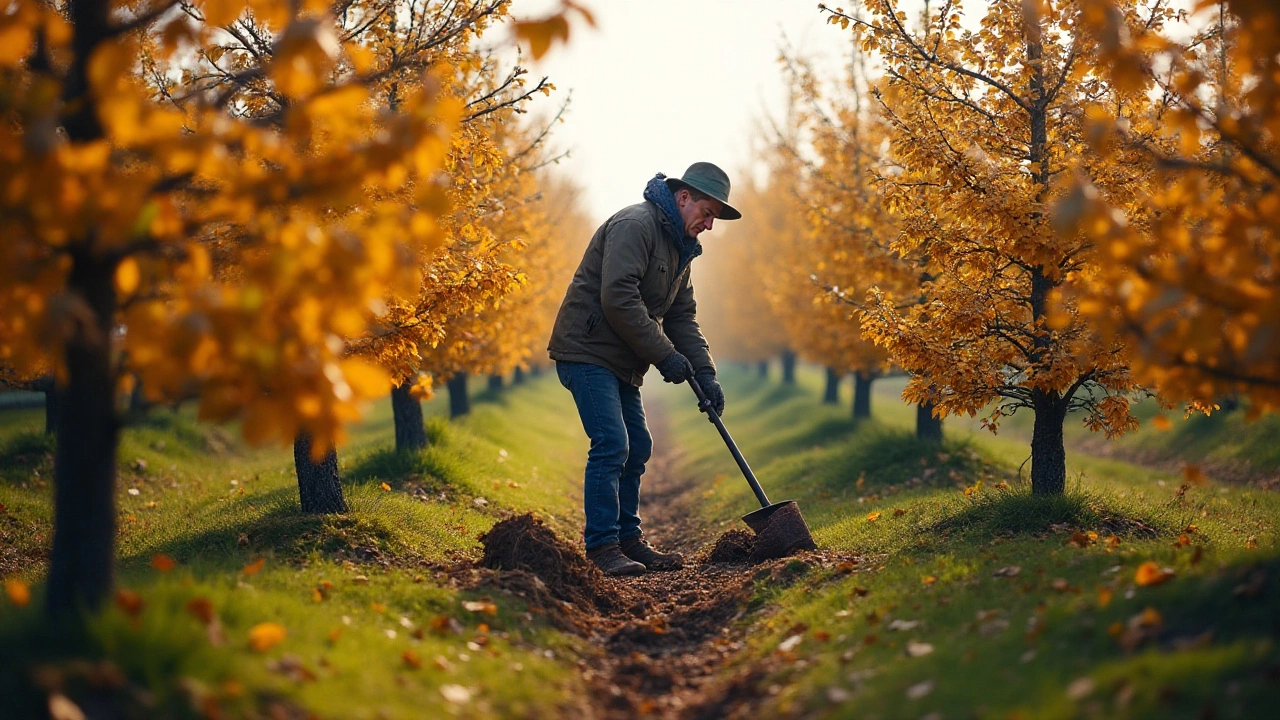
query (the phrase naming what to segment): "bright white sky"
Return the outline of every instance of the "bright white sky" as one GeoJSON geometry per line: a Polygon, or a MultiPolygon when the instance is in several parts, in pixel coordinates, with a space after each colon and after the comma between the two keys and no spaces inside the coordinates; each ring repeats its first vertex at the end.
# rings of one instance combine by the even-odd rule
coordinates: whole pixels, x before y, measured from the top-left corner
{"type": "MultiPolygon", "coordinates": [[[[548,75],[558,89],[552,100],[572,90],[572,102],[565,122],[556,129],[557,146],[571,151],[571,157],[560,164],[586,187],[588,208],[597,222],[624,206],[640,201],[644,184],[657,172],[679,177],[693,161],[711,161],[726,169],[735,185],[741,188],[752,165],[752,149],[761,120],[768,113],[780,118],[784,107],[784,85],[777,59],[784,34],[789,45],[837,72],[850,60],[851,34],[827,23],[817,9],[818,0],[583,0],[597,19],[594,29],[581,22],[573,24],[569,44],[558,46],[541,60],[529,63],[533,75],[548,75]]],[[[515,0],[513,15],[524,19],[545,16],[556,0],[515,0]]]]}

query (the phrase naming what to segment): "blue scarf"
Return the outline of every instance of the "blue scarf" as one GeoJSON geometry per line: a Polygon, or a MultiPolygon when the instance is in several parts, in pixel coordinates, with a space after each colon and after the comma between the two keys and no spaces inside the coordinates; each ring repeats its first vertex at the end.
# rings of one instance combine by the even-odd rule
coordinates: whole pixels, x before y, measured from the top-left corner
{"type": "Polygon", "coordinates": [[[674,195],[665,181],[666,177],[663,173],[658,173],[647,184],[643,193],[644,199],[654,203],[662,211],[665,221],[663,227],[680,252],[680,264],[676,275],[694,258],[701,254],[702,249],[697,239],[685,235],[683,223],[674,195]]]}

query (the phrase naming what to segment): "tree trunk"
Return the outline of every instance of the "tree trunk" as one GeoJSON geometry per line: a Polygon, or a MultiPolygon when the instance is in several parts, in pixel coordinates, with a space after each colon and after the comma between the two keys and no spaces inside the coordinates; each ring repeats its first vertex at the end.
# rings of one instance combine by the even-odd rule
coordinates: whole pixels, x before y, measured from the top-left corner
{"type": "Polygon", "coordinates": [[[45,434],[56,435],[57,429],[59,402],[59,390],[54,376],[46,376],[36,381],[35,389],[44,393],[45,399],[45,434]]]}
{"type": "Polygon", "coordinates": [[[794,352],[787,350],[781,354],[783,379],[783,384],[795,384],[795,367],[797,358],[794,352]]]}
{"type": "Polygon", "coordinates": [[[512,385],[522,385],[525,381],[525,374],[523,369],[517,366],[513,372],[512,385]]]}
{"type": "Polygon", "coordinates": [[[78,625],[81,609],[97,610],[109,596],[113,584],[115,529],[115,480],[120,422],[115,403],[115,380],[111,359],[111,336],[116,303],[112,281],[116,264],[83,250],[72,252],[73,264],[68,282],[70,293],[83,299],[93,314],[93,322],[76,323],[65,348],[67,384],[54,393],[56,430],[54,534],[51,554],[46,606],[52,619],[78,625]]]}
{"type": "Polygon", "coordinates": [[[310,514],[320,514],[343,513],[348,509],[344,499],[339,479],[337,456],[335,449],[330,448],[319,463],[314,462],[311,455],[312,439],[308,433],[302,432],[295,438],[294,449],[295,468],[299,489],[302,512],[310,514]]]}
{"type": "Polygon", "coordinates": [[[1066,476],[1064,438],[1064,429],[1067,401],[1040,391],[1032,391],[1032,398],[1035,411],[1031,449],[1031,471],[1032,493],[1038,495],[1060,495],[1064,493],[1066,476]]]}
{"type": "Polygon", "coordinates": [[[826,382],[823,399],[823,404],[838,404],[840,375],[835,369],[828,366],[826,369],[826,382]]]}
{"type": "Polygon", "coordinates": [[[503,375],[497,374],[491,374],[488,378],[487,386],[489,391],[496,392],[503,390],[504,380],[503,375]]]}
{"type": "Polygon", "coordinates": [[[449,397],[450,417],[455,418],[469,413],[471,408],[467,388],[468,373],[464,372],[459,372],[449,379],[446,384],[449,397]]]}
{"type": "Polygon", "coordinates": [[[543,370],[541,365],[535,365],[537,364],[531,366],[529,372],[530,376],[534,377],[538,377],[542,374],[543,370]]]}
{"type": "Polygon", "coordinates": [[[395,436],[395,447],[397,452],[406,452],[426,448],[427,442],[421,402],[409,392],[413,382],[406,382],[392,388],[391,395],[395,436]]]}
{"type": "Polygon", "coordinates": [[[941,442],[943,438],[942,419],[934,416],[932,403],[922,403],[917,405],[916,434],[917,439],[928,442],[941,442]]]}
{"type": "MultiPolygon", "coordinates": [[[[854,419],[869,419],[871,415],[871,389],[872,383],[876,377],[874,373],[859,371],[854,374],[854,393],[852,409],[854,419]]],[[[940,439],[940,421],[938,433],[940,439]]]]}
{"type": "Polygon", "coordinates": [[[768,370],[769,366],[768,361],[760,361],[758,364],[758,377],[763,380],[768,378],[768,370]]]}

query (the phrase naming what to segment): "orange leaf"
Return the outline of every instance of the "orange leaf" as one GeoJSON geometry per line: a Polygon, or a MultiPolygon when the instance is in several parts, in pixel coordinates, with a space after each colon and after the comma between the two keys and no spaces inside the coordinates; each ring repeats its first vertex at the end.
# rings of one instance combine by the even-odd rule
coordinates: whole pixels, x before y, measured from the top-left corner
{"type": "Polygon", "coordinates": [[[483,601],[464,601],[462,604],[464,609],[470,612],[481,613],[487,614],[492,616],[497,614],[497,606],[493,602],[483,601]]]}
{"type": "Polygon", "coordinates": [[[185,610],[207,625],[214,620],[214,612],[212,604],[209,598],[203,596],[190,599],[185,605],[185,610]]]}
{"type": "Polygon", "coordinates": [[[151,559],[150,563],[153,568],[162,573],[166,573],[170,571],[176,566],[176,562],[170,557],[164,554],[155,554],[151,559]]]}
{"type": "Polygon", "coordinates": [[[1158,415],[1153,418],[1152,421],[1153,426],[1159,430],[1164,431],[1171,429],[1172,425],[1171,421],[1165,415],[1158,415]]]}
{"type": "Polygon", "coordinates": [[[123,589],[118,591],[115,596],[115,603],[124,613],[130,616],[136,616],[141,612],[145,604],[141,597],[135,592],[123,589]]]}
{"type": "Polygon", "coordinates": [[[1101,587],[1098,591],[1098,606],[1102,608],[1106,607],[1111,601],[1113,597],[1113,591],[1108,587],[1101,587]]]}
{"type": "Polygon", "coordinates": [[[17,579],[5,580],[5,590],[11,602],[18,607],[25,607],[30,601],[31,593],[27,584],[17,579]]]}
{"type": "Polygon", "coordinates": [[[1173,570],[1169,568],[1163,568],[1153,561],[1148,561],[1141,564],[1138,568],[1135,575],[1135,582],[1141,586],[1152,586],[1161,584],[1172,578],[1174,574],[1173,570]]]}
{"type": "Polygon", "coordinates": [[[408,667],[412,669],[417,669],[421,667],[422,662],[420,657],[413,649],[407,649],[402,654],[402,662],[408,667]]]}
{"type": "Polygon", "coordinates": [[[250,576],[257,574],[263,567],[266,559],[261,557],[250,564],[243,567],[242,571],[245,575],[250,576]]]}
{"type": "Polygon", "coordinates": [[[865,517],[868,522],[875,522],[880,518],[882,513],[879,511],[875,511],[870,513],[865,517]]]}
{"type": "Polygon", "coordinates": [[[922,578],[922,581],[924,585],[928,586],[932,585],[937,582],[937,577],[929,575],[922,578]]]}
{"type": "Polygon", "coordinates": [[[250,648],[257,652],[264,652],[283,641],[287,636],[287,631],[282,625],[272,622],[264,622],[256,625],[248,631],[248,640],[250,648]]]}
{"type": "Polygon", "coordinates": [[[382,482],[381,481],[380,486],[383,491],[389,491],[392,489],[390,485],[386,482],[382,482]]]}
{"type": "Polygon", "coordinates": [[[893,516],[896,517],[904,515],[906,512],[905,510],[900,508],[896,508],[893,513],[893,516]]]}
{"type": "Polygon", "coordinates": [[[1198,465],[1187,465],[1184,470],[1184,475],[1187,481],[1195,485],[1200,486],[1207,484],[1207,479],[1198,465]]]}

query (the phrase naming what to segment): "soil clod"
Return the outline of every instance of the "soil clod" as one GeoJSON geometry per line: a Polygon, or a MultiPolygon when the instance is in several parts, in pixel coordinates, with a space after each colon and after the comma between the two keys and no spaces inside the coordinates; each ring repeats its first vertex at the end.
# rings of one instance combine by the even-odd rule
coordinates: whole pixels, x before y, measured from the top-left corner
{"type": "Polygon", "coordinates": [[[525,571],[540,580],[550,594],[559,600],[583,607],[592,607],[605,612],[622,609],[629,605],[606,581],[605,576],[579,551],[556,536],[553,531],[534,515],[528,513],[500,521],[480,538],[484,549],[481,565],[494,570],[525,571]]]}
{"type": "Polygon", "coordinates": [[[754,534],[745,530],[734,529],[723,533],[716,541],[709,552],[705,555],[704,563],[748,563],[755,543],[755,538],[754,534]]]}
{"type": "Polygon", "coordinates": [[[784,505],[770,515],[767,523],[757,534],[754,545],[750,553],[750,560],[754,565],[767,560],[785,557],[796,551],[817,549],[807,525],[798,508],[793,502],[784,505]]]}

